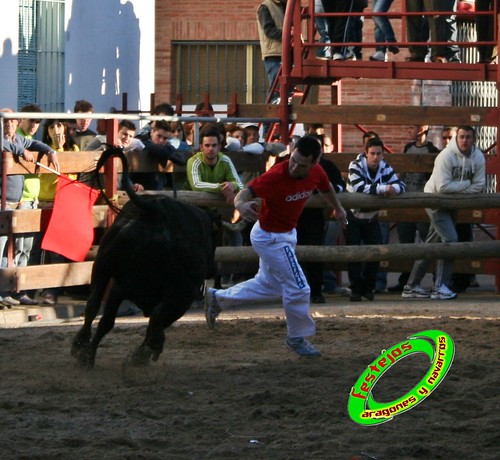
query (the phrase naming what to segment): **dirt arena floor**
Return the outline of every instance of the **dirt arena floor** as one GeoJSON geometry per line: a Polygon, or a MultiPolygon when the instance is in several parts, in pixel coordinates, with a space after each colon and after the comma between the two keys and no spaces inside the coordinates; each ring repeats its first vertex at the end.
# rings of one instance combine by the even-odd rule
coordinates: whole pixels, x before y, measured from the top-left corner
{"type": "MultiPolygon", "coordinates": [[[[500,345],[498,296],[492,292],[471,291],[455,301],[443,302],[414,299],[404,302],[395,294],[378,295],[375,301],[351,305],[346,297],[328,297],[327,305],[311,307],[319,329],[313,340],[324,356],[312,359],[299,358],[284,347],[285,325],[281,309],[276,305],[233,310],[223,313],[215,331],[207,330],[201,311],[195,309],[167,331],[165,350],[159,361],[143,368],[125,366],[126,357],[143,339],[146,323],[140,316],[119,318],[114,330],[103,341],[93,370],[79,368],[70,355],[70,345],[82,320],[27,323],[0,327],[0,367],[2,371],[0,399],[0,445],[3,459],[327,459],[496,459],[500,448],[500,345]],[[368,364],[383,351],[415,333],[434,328],[450,334],[457,348],[450,372],[436,390],[418,406],[381,425],[369,427],[352,422],[346,408],[351,388],[368,364]]],[[[423,377],[430,364],[421,353],[400,361],[381,378],[373,393],[378,401],[390,401],[403,395],[423,377]]]]}

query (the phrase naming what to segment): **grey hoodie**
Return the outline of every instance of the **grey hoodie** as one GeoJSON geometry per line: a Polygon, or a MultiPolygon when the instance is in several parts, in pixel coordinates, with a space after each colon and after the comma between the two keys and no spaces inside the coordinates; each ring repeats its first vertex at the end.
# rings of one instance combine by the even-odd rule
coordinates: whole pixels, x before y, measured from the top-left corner
{"type": "Polygon", "coordinates": [[[447,147],[440,152],[435,161],[433,171],[431,176],[427,182],[424,189],[424,193],[481,193],[485,185],[485,160],[483,152],[474,145],[470,154],[466,155],[459,151],[455,135],[447,147]]]}

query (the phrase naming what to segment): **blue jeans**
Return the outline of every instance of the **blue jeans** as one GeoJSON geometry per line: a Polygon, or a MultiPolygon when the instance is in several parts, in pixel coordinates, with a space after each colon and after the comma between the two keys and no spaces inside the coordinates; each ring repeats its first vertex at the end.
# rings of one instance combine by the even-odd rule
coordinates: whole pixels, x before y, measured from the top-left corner
{"type": "MultiPolygon", "coordinates": [[[[281,56],[272,56],[264,58],[264,64],[267,74],[270,87],[269,90],[268,95],[270,95],[272,90],[273,84],[278,74],[281,64],[281,56]]],[[[280,96],[278,91],[276,97],[280,96]]]]}
{"type": "MultiPolygon", "coordinates": [[[[433,209],[425,209],[430,218],[430,225],[425,243],[434,243],[438,242],[449,243],[458,241],[458,237],[455,225],[456,219],[456,212],[447,210],[433,209]]],[[[453,260],[446,260],[438,259],[436,263],[436,271],[434,283],[436,289],[443,284],[450,288],[453,269],[453,260]]],[[[408,281],[408,285],[414,287],[419,284],[432,264],[432,260],[425,259],[415,261],[413,268],[408,281]]]]}
{"type": "MultiPolygon", "coordinates": [[[[314,19],[316,24],[318,35],[319,33],[320,42],[325,43],[330,43],[330,37],[329,33],[328,28],[327,18],[323,17],[318,17],[314,19]]],[[[323,7],[322,0],[315,0],[315,13],[324,13],[324,9],[323,7]]]]}
{"type": "MultiPolygon", "coordinates": [[[[378,16],[374,16],[373,19],[375,26],[374,32],[375,38],[376,43],[391,43],[396,42],[394,31],[390,22],[387,17],[378,16]]],[[[390,8],[394,0],[373,0],[373,13],[382,13],[387,12],[390,8]]],[[[386,48],[385,46],[377,46],[375,50],[385,52],[386,48]]]]}

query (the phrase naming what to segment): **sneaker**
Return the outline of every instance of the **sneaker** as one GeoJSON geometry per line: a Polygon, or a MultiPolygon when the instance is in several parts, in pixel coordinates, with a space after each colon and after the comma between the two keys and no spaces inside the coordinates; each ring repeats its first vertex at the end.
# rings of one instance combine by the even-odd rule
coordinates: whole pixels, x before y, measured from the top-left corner
{"type": "Polygon", "coordinates": [[[326,302],[326,301],[322,294],[318,295],[311,296],[310,301],[311,303],[316,304],[325,304],[326,302]]]}
{"type": "Polygon", "coordinates": [[[351,294],[351,290],[350,288],[337,286],[337,287],[328,290],[324,290],[324,293],[332,295],[337,295],[346,296],[351,294]]]}
{"type": "Polygon", "coordinates": [[[388,51],[395,55],[396,53],[397,55],[400,51],[399,47],[394,45],[390,45],[392,46],[388,46],[388,51]]]}
{"type": "Polygon", "coordinates": [[[327,47],[323,48],[319,48],[316,52],[316,58],[321,59],[331,59],[331,49],[330,47],[327,47]]]}
{"type": "Polygon", "coordinates": [[[339,53],[334,53],[332,58],[334,61],[337,60],[344,60],[345,58],[343,54],[339,53]]]}
{"type": "Polygon", "coordinates": [[[42,303],[46,305],[55,305],[57,302],[57,298],[54,294],[50,293],[46,293],[42,295],[43,299],[42,303]]]}
{"type": "Polygon", "coordinates": [[[39,302],[34,299],[30,298],[27,294],[23,294],[22,296],[18,298],[18,301],[23,305],[37,305],[39,302]]]}
{"type": "Polygon", "coordinates": [[[303,337],[291,338],[287,337],[285,341],[287,348],[302,357],[316,357],[321,356],[321,352],[313,345],[307,340],[303,337]]]}
{"type": "Polygon", "coordinates": [[[388,292],[396,292],[400,293],[403,292],[404,286],[403,286],[399,284],[392,286],[387,289],[388,292]]]}
{"type": "Polygon", "coordinates": [[[207,324],[210,329],[214,329],[216,320],[221,310],[221,309],[217,302],[215,295],[217,289],[211,288],[206,288],[205,295],[205,316],[207,324]]]}
{"type": "Polygon", "coordinates": [[[374,299],[374,293],[370,291],[363,291],[360,295],[370,301],[373,301],[374,299]]]}
{"type": "Polygon", "coordinates": [[[369,58],[370,61],[378,61],[383,62],[386,60],[386,56],[384,52],[382,51],[377,51],[371,56],[369,58]]]}
{"type": "Polygon", "coordinates": [[[3,297],[2,302],[4,305],[9,306],[15,306],[20,305],[20,302],[12,297],[10,296],[6,296],[8,297],[3,297]]]}
{"type": "Polygon", "coordinates": [[[431,299],[434,300],[449,300],[453,299],[457,297],[457,294],[450,290],[445,284],[442,285],[434,288],[431,295],[431,299]]]}
{"type": "Polygon", "coordinates": [[[405,285],[403,289],[402,296],[404,298],[429,298],[431,295],[431,293],[425,289],[418,285],[414,287],[412,287],[409,285],[405,285]]]}

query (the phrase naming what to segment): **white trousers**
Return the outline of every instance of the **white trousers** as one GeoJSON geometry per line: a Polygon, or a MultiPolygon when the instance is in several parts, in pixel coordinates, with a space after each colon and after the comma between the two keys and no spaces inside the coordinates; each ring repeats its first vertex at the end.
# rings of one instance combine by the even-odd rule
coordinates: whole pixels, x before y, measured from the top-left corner
{"type": "Polygon", "coordinates": [[[315,334],[315,324],[309,313],[310,289],[305,276],[294,253],[297,242],[296,229],[286,233],[273,233],[264,231],[256,221],[251,232],[251,244],[259,256],[259,270],[255,277],[225,290],[217,290],[216,295],[217,302],[222,309],[246,303],[257,303],[265,301],[282,301],[287,323],[289,337],[307,337],[315,334]]]}

